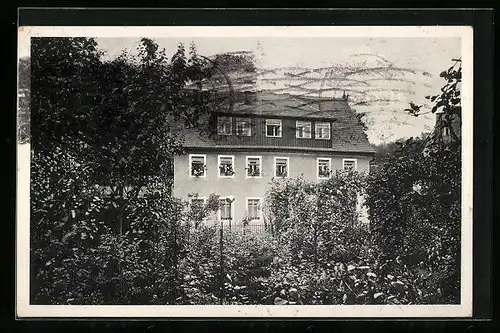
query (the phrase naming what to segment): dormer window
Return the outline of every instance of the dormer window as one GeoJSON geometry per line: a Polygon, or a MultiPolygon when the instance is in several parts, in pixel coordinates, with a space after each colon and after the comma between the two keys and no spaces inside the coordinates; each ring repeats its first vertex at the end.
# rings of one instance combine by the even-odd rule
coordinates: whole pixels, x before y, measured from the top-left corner
{"type": "Polygon", "coordinates": [[[282,129],[282,124],[280,119],[267,119],[266,122],[266,136],[269,137],[281,137],[282,129]]]}
{"type": "Polygon", "coordinates": [[[251,128],[250,119],[248,118],[240,118],[236,119],[236,135],[241,136],[251,136],[251,128]]]}
{"type": "Polygon", "coordinates": [[[232,133],[232,118],[230,117],[219,116],[218,119],[218,131],[217,131],[219,135],[231,135],[232,133]]]}
{"type": "Polygon", "coordinates": [[[315,124],[315,135],[316,139],[330,139],[330,123],[326,122],[319,122],[315,124]]]}
{"type": "Polygon", "coordinates": [[[311,138],[311,122],[303,121],[296,121],[296,138],[311,138]]]}

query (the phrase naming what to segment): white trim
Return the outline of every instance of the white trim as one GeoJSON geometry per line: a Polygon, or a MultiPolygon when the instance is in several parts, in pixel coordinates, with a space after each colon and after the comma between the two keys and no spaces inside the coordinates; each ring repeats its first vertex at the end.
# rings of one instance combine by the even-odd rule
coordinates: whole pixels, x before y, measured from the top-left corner
{"type": "Polygon", "coordinates": [[[330,140],[331,138],[331,126],[330,122],[317,122],[316,121],[314,130],[315,134],[315,139],[322,140],[330,140]],[[318,125],[328,125],[328,137],[326,138],[319,138],[318,135],[318,125]]]}
{"type": "Polygon", "coordinates": [[[262,171],[263,173],[262,166],[262,156],[246,156],[245,163],[245,172],[246,178],[262,178],[262,171]],[[255,158],[259,160],[259,172],[260,170],[259,176],[249,176],[248,173],[248,162],[250,158],[255,158]]]}
{"type": "Polygon", "coordinates": [[[263,221],[263,198],[261,197],[246,197],[246,210],[249,216],[249,204],[248,206],[249,200],[259,200],[258,214],[259,218],[260,219],[250,219],[250,221],[263,221]]]}
{"type": "Polygon", "coordinates": [[[206,166],[207,166],[206,154],[189,154],[188,173],[190,178],[206,178],[207,174],[207,170],[208,171],[206,166]],[[192,158],[194,157],[203,157],[205,169],[203,175],[201,176],[196,176],[192,175],[191,169],[192,163],[192,158]]]}
{"type": "Polygon", "coordinates": [[[296,138],[301,139],[311,139],[312,137],[312,122],[310,121],[306,121],[296,120],[296,138]],[[307,137],[308,136],[299,137],[298,134],[299,123],[306,124],[310,127],[309,136],[307,137]]]}
{"type": "Polygon", "coordinates": [[[218,155],[217,172],[218,178],[235,178],[236,171],[235,170],[235,156],[233,155],[218,155]],[[227,176],[221,175],[220,170],[220,166],[221,158],[231,158],[232,161],[233,175],[227,176]]]}
{"type": "Polygon", "coordinates": [[[283,128],[282,121],[281,119],[271,118],[270,119],[266,119],[265,127],[265,131],[266,137],[270,137],[281,138],[283,134],[283,128]],[[274,136],[268,135],[267,128],[269,120],[270,121],[279,121],[280,130],[279,133],[281,135],[277,136],[274,136]]]}
{"type": "MultiPolygon", "coordinates": [[[[233,223],[235,216],[235,206],[236,198],[231,204],[231,220],[233,223]]],[[[217,220],[220,221],[228,221],[229,219],[222,220],[221,217],[221,209],[219,206],[219,208],[217,211],[217,220]]],[[[219,199],[220,200],[224,200],[228,198],[229,196],[229,195],[224,197],[220,196],[219,199]]],[[[220,202],[219,203],[220,205],[220,202]]]]}
{"type": "Polygon", "coordinates": [[[317,157],[316,168],[316,175],[317,179],[328,179],[331,177],[320,177],[319,174],[319,160],[328,160],[329,166],[329,170],[332,171],[332,159],[327,157],[317,157]]]}
{"type": "Polygon", "coordinates": [[[290,161],[289,157],[283,157],[277,156],[275,157],[274,158],[274,168],[273,177],[278,178],[290,178],[290,161]],[[276,165],[277,159],[285,159],[287,162],[287,176],[285,177],[281,177],[276,175],[276,171],[277,171],[276,165]]]}
{"type": "Polygon", "coordinates": [[[229,136],[233,134],[233,117],[229,116],[222,116],[218,115],[217,118],[217,133],[218,135],[229,136]],[[220,133],[219,131],[220,127],[219,124],[219,119],[221,119],[222,118],[229,118],[230,128],[230,132],[228,133],[220,133]]]}
{"type": "Polygon", "coordinates": [[[343,158],[342,161],[342,169],[346,171],[344,163],[347,161],[353,161],[354,163],[354,171],[357,171],[357,159],[349,158],[343,158]]]}

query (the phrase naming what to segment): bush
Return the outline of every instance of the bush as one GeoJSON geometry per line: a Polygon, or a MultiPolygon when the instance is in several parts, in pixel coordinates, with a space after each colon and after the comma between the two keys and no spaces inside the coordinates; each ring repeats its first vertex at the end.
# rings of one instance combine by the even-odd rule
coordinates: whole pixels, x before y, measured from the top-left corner
{"type": "Polygon", "coordinates": [[[460,236],[461,216],[460,212],[461,178],[461,160],[459,150],[443,149],[432,149],[422,152],[409,143],[387,161],[378,171],[371,174],[368,184],[366,201],[370,215],[370,226],[374,244],[379,252],[379,261],[389,272],[400,261],[404,264],[417,269],[430,276],[426,283],[431,284],[436,291],[440,291],[439,303],[458,303],[460,299],[460,236]]]}

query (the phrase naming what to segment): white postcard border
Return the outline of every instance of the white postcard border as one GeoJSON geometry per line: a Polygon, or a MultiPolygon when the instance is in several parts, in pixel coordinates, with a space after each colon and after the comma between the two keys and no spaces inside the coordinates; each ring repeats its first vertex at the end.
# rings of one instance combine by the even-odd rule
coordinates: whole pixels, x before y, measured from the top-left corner
{"type": "Polygon", "coordinates": [[[472,317],[472,255],[473,131],[473,27],[463,26],[358,26],[354,27],[338,26],[267,27],[263,26],[241,27],[196,27],[190,26],[174,27],[58,27],[18,27],[18,55],[29,53],[30,37],[73,37],[77,36],[94,37],[232,37],[344,37],[348,38],[361,37],[460,37],[462,42],[462,67],[463,71],[462,92],[462,196],[461,305],[455,305],[324,305],[283,306],[275,305],[236,306],[220,305],[197,306],[193,305],[139,306],[122,306],[33,305],[29,304],[29,266],[30,184],[30,144],[18,145],[17,158],[16,273],[16,315],[20,318],[47,317],[136,317],[140,318],[151,317],[249,317],[258,318],[301,317],[406,317],[472,317]]]}

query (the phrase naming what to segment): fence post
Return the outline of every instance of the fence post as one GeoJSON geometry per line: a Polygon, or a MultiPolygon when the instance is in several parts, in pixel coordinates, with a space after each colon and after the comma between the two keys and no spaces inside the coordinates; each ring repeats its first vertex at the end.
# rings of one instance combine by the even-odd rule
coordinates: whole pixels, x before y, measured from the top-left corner
{"type": "Polygon", "coordinates": [[[220,304],[223,305],[224,293],[224,280],[223,261],[223,221],[221,221],[220,226],[220,304]]]}

